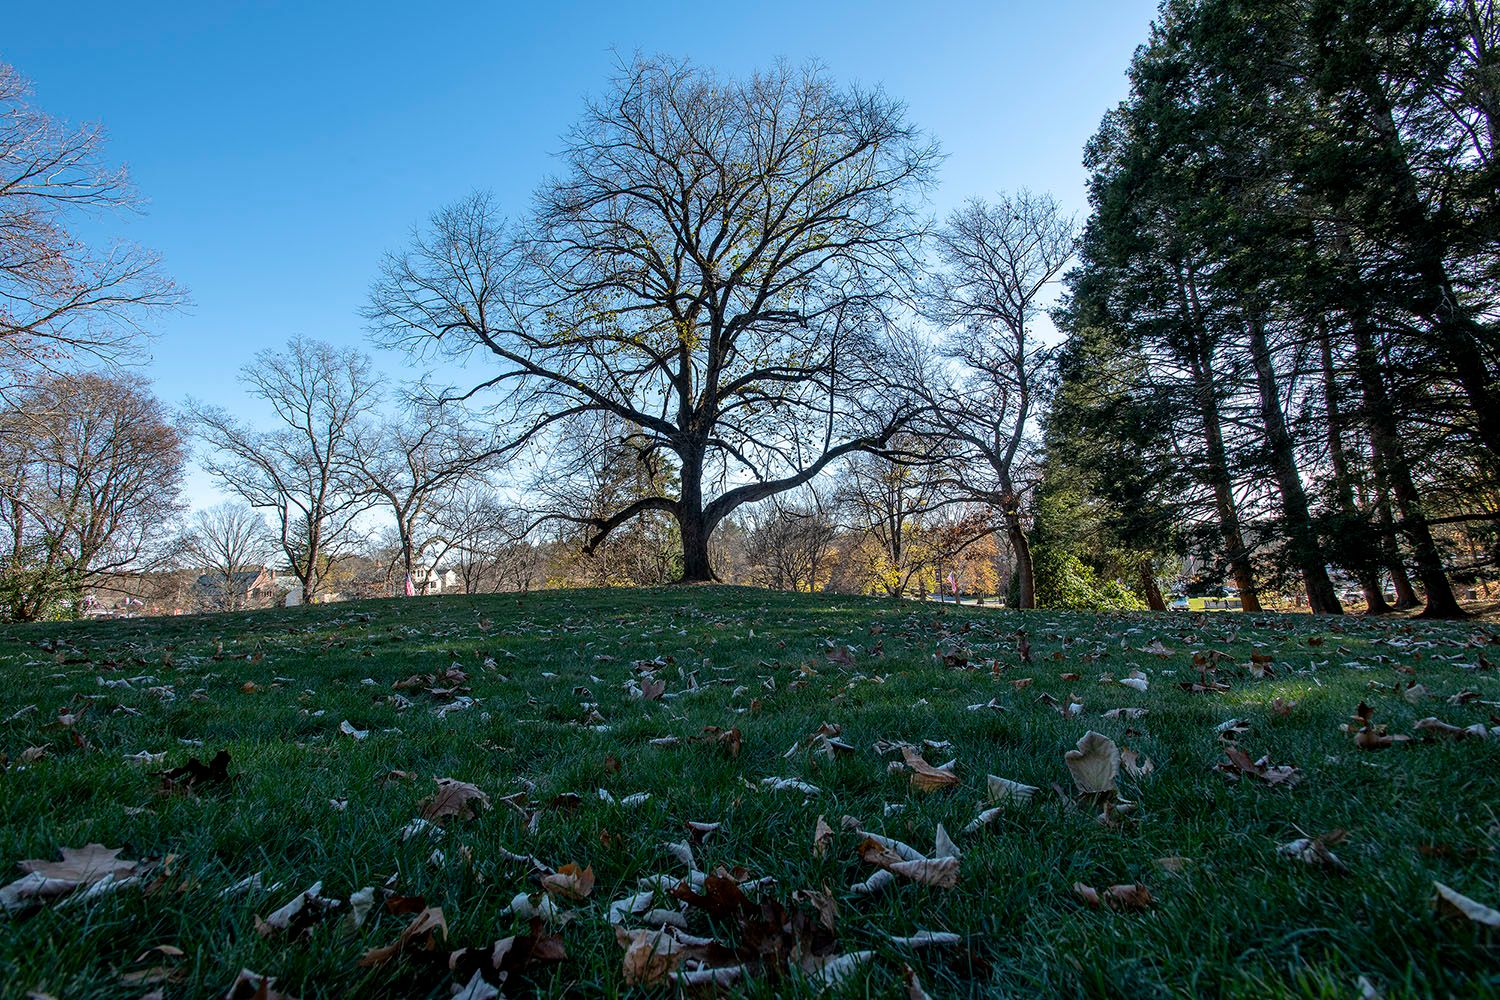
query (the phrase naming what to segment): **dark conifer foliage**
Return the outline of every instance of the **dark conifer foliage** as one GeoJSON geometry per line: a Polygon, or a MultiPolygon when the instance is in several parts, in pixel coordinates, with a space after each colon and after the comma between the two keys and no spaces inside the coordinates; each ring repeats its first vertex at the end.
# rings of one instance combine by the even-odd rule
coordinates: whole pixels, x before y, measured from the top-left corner
{"type": "Polygon", "coordinates": [[[1329,568],[1356,581],[1371,613],[1414,600],[1407,565],[1423,591],[1428,616],[1458,616],[1453,578],[1494,564],[1500,435],[1500,327],[1497,323],[1497,132],[1500,20],[1492,3],[1457,0],[1316,0],[1271,4],[1239,0],[1169,0],[1131,67],[1131,96],[1108,115],[1087,150],[1092,210],[1059,319],[1068,336],[1049,428],[1049,461],[1076,469],[1111,516],[1115,542],[1145,553],[1195,546],[1208,571],[1232,578],[1247,609],[1263,590],[1295,583],[1315,611],[1338,613],[1342,605],[1329,568]],[[1460,530],[1468,544],[1462,555],[1449,551],[1460,530]]]}

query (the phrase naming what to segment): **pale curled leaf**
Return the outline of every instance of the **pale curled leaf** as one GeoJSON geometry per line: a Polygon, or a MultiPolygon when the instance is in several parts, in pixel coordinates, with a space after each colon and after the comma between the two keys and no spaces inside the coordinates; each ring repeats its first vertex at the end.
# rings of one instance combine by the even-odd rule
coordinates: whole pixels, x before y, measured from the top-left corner
{"type": "Polygon", "coordinates": [[[1077,749],[1065,752],[1065,761],[1080,794],[1091,794],[1114,791],[1120,766],[1120,753],[1116,744],[1103,734],[1090,730],[1077,743],[1077,749]]]}
{"type": "Polygon", "coordinates": [[[990,802],[1013,802],[1021,804],[1029,803],[1033,796],[1039,791],[1038,787],[1025,784],[991,774],[987,775],[986,782],[990,802]]]}
{"type": "Polygon", "coordinates": [[[1436,910],[1440,916],[1460,919],[1479,927],[1485,928],[1491,931],[1500,931],[1500,911],[1490,907],[1462,894],[1441,882],[1434,882],[1435,893],[1433,903],[1436,910]]]}

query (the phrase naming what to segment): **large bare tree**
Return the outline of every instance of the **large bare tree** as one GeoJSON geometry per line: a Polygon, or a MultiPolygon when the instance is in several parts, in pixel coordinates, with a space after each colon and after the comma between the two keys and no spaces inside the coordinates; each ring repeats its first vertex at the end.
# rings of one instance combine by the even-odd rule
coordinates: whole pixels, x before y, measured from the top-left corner
{"type": "Polygon", "coordinates": [[[939,151],[908,122],[902,105],[881,92],[838,86],[817,69],[776,68],[742,79],[723,78],[680,62],[657,60],[626,65],[605,95],[590,103],[565,142],[562,177],[540,190],[535,218],[512,232],[481,195],[438,213],[404,253],[390,256],[373,293],[370,315],[388,340],[465,357],[476,351],[494,362],[489,375],[467,393],[487,393],[518,445],[544,438],[571,415],[613,414],[641,462],[670,460],[678,485],[588,520],[591,547],[619,526],[649,511],[667,511],[681,529],[684,581],[710,580],[709,535],[737,507],[804,485],[844,454],[880,447],[904,423],[905,409],[886,389],[891,362],[884,349],[883,310],[909,274],[915,244],[924,230],[916,199],[932,177],[939,151]]]}
{"type": "Polygon", "coordinates": [[[935,317],[948,328],[944,350],[956,367],[937,394],[941,403],[933,413],[938,430],[957,447],[959,471],[952,483],[960,492],[999,511],[1013,554],[1021,608],[1035,607],[1035,585],[1024,510],[1027,481],[1020,473],[1026,463],[1049,351],[1035,330],[1045,293],[1074,254],[1075,224],[1050,196],[1023,191],[989,201],[974,199],[952,213],[936,237],[937,264],[926,301],[935,317]]]}
{"type": "Polygon", "coordinates": [[[275,419],[272,430],[257,430],[220,407],[190,400],[187,407],[190,429],[204,445],[200,463],[222,486],[254,508],[269,511],[280,551],[303,588],[303,601],[316,599],[331,564],[351,537],[356,516],[369,506],[366,491],[351,475],[358,422],[377,404],[381,385],[364,353],[296,337],[281,351],[265,349],[242,369],[240,380],[251,396],[267,404],[275,419]]]}
{"type": "Polygon", "coordinates": [[[183,294],[161,273],[154,253],[123,241],[101,246],[82,239],[75,230],[77,220],[90,214],[135,208],[139,202],[123,168],[107,166],[102,157],[104,133],[98,125],[68,126],[30,104],[29,83],[12,67],[0,62],[0,395],[15,392],[19,387],[59,372],[75,361],[115,361],[138,345],[143,317],[153,309],[179,303],[183,294]]]}
{"type": "Polygon", "coordinates": [[[8,544],[3,574],[4,615],[25,621],[64,611],[66,601],[76,613],[86,588],[108,588],[113,577],[154,566],[170,552],[172,522],[181,509],[180,492],[185,456],[181,438],[145,382],[136,376],[81,375],[48,377],[19,393],[0,413],[0,518],[8,544]]]}

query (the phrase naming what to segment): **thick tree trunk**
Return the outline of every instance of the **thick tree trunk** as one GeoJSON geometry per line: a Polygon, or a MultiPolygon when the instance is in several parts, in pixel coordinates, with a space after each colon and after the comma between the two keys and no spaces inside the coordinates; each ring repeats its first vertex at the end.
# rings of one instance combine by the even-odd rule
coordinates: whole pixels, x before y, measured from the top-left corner
{"type": "Polygon", "coordinates": [[[685,449],[680,474],[681,490],[676,512],[683,553],[682,583],[697,583],[712,582],[715,578],[712,571],[709,550],[709,539],[712,529],[705,516],[702,494],[702,450],[685,449]]]}
{"type": "Polygon", "coordinates": [[[1401,530],[1411,543],[1418,576],[1426,593],[1427,604],[1422,613],[1423,617],[1457,618],[1465,617],[1452,590],[1405,456],[1394,414],[1387,395],[1373,332],[1366,323],[1356,322],[1354,328],[1356,343],[1356,363],[1364,398],[1364,417],[1369,426],[1378,472],[1389,486],[1397,509],[1402,519],[1401,530]]]}
{"type": "Polygon", "coordinates": [[[1343,610],[1326,569],[1326,565],[1311,520],[1308,502],[1297,465],[1294,448],[1281,406],[1274,364],[1263,322],[1259,316],[1252,316],[1247,323],[1251,357],[1255,369],[1260,401],[1260,411],[1273,472],[1281,495],[1283,519],[1292,549],[1292,555],[1302,577],[1311,610],[1314,614],[1342,614],[1343,610]]]}
{"type": "Polygon", "coordinates": [[[1138,570],[1140,585],[1150,611],[1167,611],[1167,605],[1157,583],[1151,558],[1147,557],[1140,559],[1138,570]]]}
{"type": "Polygon", "coordinates": [[[1014,556],[1018,590],[1018,600],[1017,607],[1021,609],[1034,609],[1036,605],[1034,567],[1031,552],[1024,528],[1017,513],[1008,510],[1005,514],[1007,537],[1014,556]]]}
{"type": "Polygon", "coordinates": [[[694,515],[680,514],[678,519],[683,549],[683,567],[680,583],[710,582],[715,579],[711,568],[708,543],[709,535],[701,509],[694,515]]]}
{"type": "Polygon", "coordinates": [[[315,536],[310,536],[305,554],[305,562],[299,570],[294,561],[293,566],[295,574],[303,586],[302,603],[312,605],[321,581],[317,568],[317,562],[320,550],[320,539],[315,536]]]}
{"type": "Polygon", "coordinates": [[[1206,475],[1213,493],[1227,560],[1238,590],[1242,611],[1257,612],[1262,611],[1249,554],[1244,542],[1233,494],[1233,485],[1229,475],[1227,453],[1224,443],[1211,355],[1203,344],[1201,335],[1196,339],[1190,362],[1206,445],[1206,475]]]}

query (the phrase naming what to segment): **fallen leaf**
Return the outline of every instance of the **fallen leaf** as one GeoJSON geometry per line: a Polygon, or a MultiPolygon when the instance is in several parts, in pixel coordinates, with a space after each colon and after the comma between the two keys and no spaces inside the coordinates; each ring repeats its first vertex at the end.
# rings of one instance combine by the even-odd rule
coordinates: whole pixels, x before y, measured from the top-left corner
{"type": "Polygon", "coordinates": [[[1329,848],[1343,840],[1346,835],[1344,830],[1334,830],[1317,838],[1301,837],[1278,847],[1278,853],[1284,856],[1340,875],[1349,874],[1349,869],[1329,848]]]}
{"type": "Polygon", "coordinates": [[[220,749],[207,765],[203,764],[197,757],[192,757],[182,766],[170,769],[160,774],[164,789],[170,791],[185,791],[192,790],[204,785],[227,783],[230,779],[227,768],[231,758],[227,750],[220,749]]]}
{"type": "Polygon", "coordinates": [[[1114,791],[1121,760],[1117,745],[1103,734],[1090,730],[1077,743],[1077,749],[1065,752],[1065,761],[1079,793],[1089,795],[1114,791]]]}
{"type": "Polygon", "coordinates": [[[813,854],[818,857],[824,857],[834,837],[834,832],[823,815],[819,815],[815,827],[813,838],[813,854]]]}
{"type": "Polygon", "coordinates": [[[562,866],[555,872],[542,877],[541,882],[543,889],[552,894],[576,901],[582,901],[590,895],[594,887],[595,879],[592,867],[582,868],[570,863],[562,866]]]}
{"type": "Polygon", "coordinates": [[[256,932],[265,938],[277,933],[285,933],[289,935],[310,934],[313,928],[327,914],[341,905],[339,900],[321,897],[322,883],[320,880],[290,901],[264,918],[256,917],[255,924],[256,932]]]}
{"type": "Polygon", "coordinates": [[[956,773],[949,766],[941,767],[932,767],[914,747],[903,747],[902,751],[905,764],[911,771],[910,780],[912,787],[924,792],[958,785],[960,780],[956,773]]]}
{"type": "Polygon", "coordinates": [[[480,810],[491,808],[489,796],[475,785],[449,778],[434,778],[439,790],[432,796],[424,799],[420,803],[422,818],[430,821],[451,817],[463,819],[475,818],[480,810]]]}
{"type": "Polygon", "coordinates": [[[447,924],[441,908],[432,907],[421,910],[402,931],[396,941],[389,945],[368,950],[358,961],[359,967],[369,967],[382,964],[407,951],[434,952],[447,939],[447,924]]]}
{"type": "Polygon", "coordinates": [[[1120,761],[1126,771],[1132,778],[1139,779],[1154,771],[1154,764],[1150,758],[1142,757],[1135,749],[1127,747],[1120,751],[1120,761]]]}
{"type": "Polygon", "coordinates": [[[682,960],[681,947],[675,938],[665,930],[627,930],[617,926],[615,932],[617,942],[624,950],[622,969],[626,985],[648,986],[659,982],[676,969],[682,960]]]}
{"type": "Polygon", "coordinates": [[[1290,765],[1270,765],[1269,754],[1253,761],[1249,754],[1236,747],[1228,747],[1224,750],[1229,762],[1220,764],[1216,767],[1232,780],[1238,780],[1242,775],[1256,778],[1269,785],[1294,785],[1303,777],[1300,769],[1290,765]]]}
{"type": "Polygon", "coordinates": [[[14,913],[49,900],[68,895],[80,889],[94,890],[100,886],[117,886],[134,882],[141,868],[139,862],[119,859],[124,848],[110,849],[98,843],[90,843],[81,848],[61,848],[62,861],[31,859],[21,861],[18,866],[26,875],[0,889],[0,906],[8,913],[14,913]]]}
{"type": "Polygon", "coordinates": [[[1434,882],[1435,893],[1433,905],[1440,916],[1462,920],[1479,927],[1494,931],[1500,931],[1500,911],[1480,903],[1439,882],[1434,882]]]}
{"type": "Polygon", "coordinates": [[[243,968],[224,996],[224,1000],[298,1000],[295,997],[274,988],[274,978],[260,975],[243,968]]]}
{"type": "Polygon", "coordinates": [[[884,844],[868,836],[859,847],[860,858],[893,874],[924,885],[947,889],[956,885],[960,866],[959,859],[954,857],[908,859],[884,844]]]}
{"type": "Polygon", "coordinates": [[[1101,891],[1077,881],[1073,887],[1074,894],[1087,905],[1093,908],[1106,908],[1126,912],[1137,912],[1149,909],[1153,903],[1152,896],[1146,886],[1140,883],[1112,885],[1101,891]]]}

